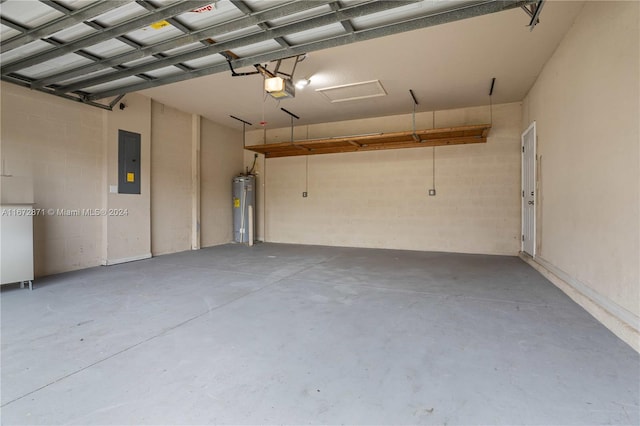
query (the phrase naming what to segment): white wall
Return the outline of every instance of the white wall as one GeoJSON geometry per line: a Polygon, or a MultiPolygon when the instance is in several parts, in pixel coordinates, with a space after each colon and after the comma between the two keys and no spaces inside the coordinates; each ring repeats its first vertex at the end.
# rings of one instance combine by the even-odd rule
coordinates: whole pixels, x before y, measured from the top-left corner
{"type": "Polygon", "coordinates": [[[199,225],[193,219],[194,197],[202,198],[203,235],[204,245],[223,244],[231,241],[231,177],[242,170],[242,133],[202,120],[203,158],[199,158],[200,152],[194,151],[193,130],[194,116],[153,102],[149,98],[135,94],[128,94],[123,101],[127,108],[106,111],[26,89],[2,82],[0,158],[5,165],[4,173],[33,178],[36,207],[46,210],[51,209],[57,212],[34,217],[34,260],[36,277],[149,256],[189,249],[192,243],[192,231],[199,225]],[[117,184],[118,129],[140,133],[142,142],[141,191],[140,195],[109,193],[109,187],[117,184]],[[127,216],[68,216],[57,213],[58,209],[127,209],[127,216]],[[193,191],[192,173],[194,161],[200,165],[202,192],[193,191]]]}
{"type": "Polygon", "coordinates": [[[191,146],[191,115],[157,102],[152,102],[151,193],[151,206],[152,254],[156,255],[187,250],[191,248],[192,217],[191,212],[192,205],[191,146]]]}
{"type": "Polygon", "coordinates": [[[636,2],[587,2],[570,30],[546,65],[524,102],[522,129],[535,120],[537,124],[539,163],[537,215],[538,262],[562,280],[558,284],[595,316],[638,350],[640,346],[638,327],[640,311],[640,82],[640,4],[636,2]]]}
{"type": "Polygon", "coordinates": [[[112,264],[151,257],[150,189],[151,141],[151,99],[140,95],[130,94],[124,99],[125,109],[116,108],[112,111],[103,110],[104,136],[104,147],[103,168],[106,172],[101,191],[107,197],[102,207],[109,211],[126,211],[126,215],[110,214],[103,217],[103,264],[112,264]],[[107,188],[118,185],[118,133],[119,129],[141,134],[141,174],[140,179],[141,189],[140,194],[130,194],[112,193],[107,188]]]}
{"type": "MultiPolygon", "coordinates": [[[[28,176],[33,178],[36,209],[101,209],[103,130],[102,111],[2,82],[1,90],[2,116],[1,120],[0,157],[5,166],[4,173],[16,176],[28,176]]],[[[101,257],[101,235],[102,219],[98,217],[77,217],[50,215],[34,217],[34,264],[36,276],[99,265],[101,257]]]]}
{"type": "MultiPolygon", "coordinates": [[[[521,105],[517,103],[493,106],[493,126],[486,144],[461,145],[436,148],[435,174],[437,195],[430,198],[427,191],[432,185],[432,147],[370,152],[334,154],[269,159],[265,163],[262,158],[258,166],[258,238],[273,242],[494,254],[517,254],[520,247],[520,151],[521,105]],[[308,160],[308,198],[302,198],[307,174],[308,160]]],[[[322,137],[379,132],[403,131],[412,129],[412,114],[398,116],[301,126],[295,129],[295,138],[322,137]]],[[[490,112],[488,106],[435,112],[436,127],[488,123],[490,119],[490,112]]],[[[290,129],[268,130],[267,143],[290,139],[290,129]]],[[[416,122],[417,129],[433,128],[433,113],[417,113],[416,122]]],[[[263,131],[248,132],[247,145],[263,143],[263,131]]],[[[250,166],[253,160],[253,152],[245,151],[245,165],[250,166]]]]}
{"type": "Polygon", "coordinates": [[[242,132],[221,126],[204,118],[201,123],[201,243],[203,247],[227,243],[232,241],[232,178],[242,172],[243,161],[242,132]]]}

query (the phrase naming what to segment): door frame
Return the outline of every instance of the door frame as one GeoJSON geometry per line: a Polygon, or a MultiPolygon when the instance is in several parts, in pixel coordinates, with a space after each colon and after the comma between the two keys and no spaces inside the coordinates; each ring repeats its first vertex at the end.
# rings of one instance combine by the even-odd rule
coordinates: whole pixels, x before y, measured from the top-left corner
{"type": "Polygon", "coordinates": [[[521,252],[525,253],[533,257],[536,255],[536,222],[537,210],[536,206],[537,196],[537,136],[536,121],[533,121],[525,131],[521,135],[521,144],[522,148],[521,157],[521,188],[522,192],[521,205],[521,231],[522,235],[521,242],[521,252]],[[533,195],[533,213],[532,218],[533,226],[531,238],[532,244],[532,253],[527,252],[524,250],[525,222],[525,210],[528,206],[525,204],[527,197],[525,197],[525,137],[529,132],[533,132],[532,145],[532,154],[528,161],[532,162],[531,166],[533,183],[534,188],[533,195]]]}

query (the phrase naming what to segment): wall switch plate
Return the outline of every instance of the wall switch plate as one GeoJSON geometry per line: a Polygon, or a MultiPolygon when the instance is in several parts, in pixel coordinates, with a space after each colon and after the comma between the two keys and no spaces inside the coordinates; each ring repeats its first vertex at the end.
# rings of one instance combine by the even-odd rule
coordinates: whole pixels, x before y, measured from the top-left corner
{"type": "Polygon", "coordinates": [[[118,186],[116,185],[110,185],[109,188],[109,192],[112,193],[118,193],[118,186]]]}
{"type": "Polygon", "coordinates": [[[436,194],[436,190],[434,189],[429,189],[428,194],[430,196],[435,196],[436,194]]]}
{"type": "Polygon", "coordinates": [[[303,198],[305,198],[309,195],[308,194],[307,192],[303,192],[302,195],[303,198]]]}

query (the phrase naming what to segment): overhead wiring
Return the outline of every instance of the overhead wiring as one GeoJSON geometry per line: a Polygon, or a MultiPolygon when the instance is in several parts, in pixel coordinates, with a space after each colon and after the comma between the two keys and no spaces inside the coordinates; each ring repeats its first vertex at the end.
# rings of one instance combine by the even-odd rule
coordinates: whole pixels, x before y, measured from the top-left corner
{"type": "Polygon", "coordinates": [[[247,174],[253,174],[254,168],[255,170],[256,163],[258,156],[258,155],[259,154],[255,153],[253,163],[251,168],[248,172],[247,174]]]}
{"type": "MultiPolygon", "coordinates": [[[[435,148],[436,150],[435,144],[432,148],[432,189],[435,193],[436,188],[435,181],[435,148]]],[[[434,130],[436,125],[435,116],[435,109],[432,114],[433,129],[434,127],[434,130]]]]}
{"type": "Polygon", "coordinates": [[[490,115],[490,124],[494,124],[492,122],[492,97],[494,90],[496,80],[495,76],[493,79],[492,77],[491,84],[489,94],[490,115]]]}

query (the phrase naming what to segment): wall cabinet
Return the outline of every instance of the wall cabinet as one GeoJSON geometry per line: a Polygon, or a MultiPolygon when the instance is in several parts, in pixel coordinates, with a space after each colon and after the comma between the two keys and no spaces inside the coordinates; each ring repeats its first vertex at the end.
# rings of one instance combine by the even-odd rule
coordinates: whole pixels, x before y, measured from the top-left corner
{"type": "Polygon", "coordinates": [[[34,277],[33,256],[33,216],[31,215],[32,205],[13,205],[9,204],[1,206],[2,214],[0,221],[0,279],[2,285],[10,283],[20,282],[23,287],[26,282],[32,290],[32,281],[34,277]]]}
{"type": "Polygon", "coordinates": [[[6,176],[1,176],[0,221],[0,285],[19,282],[23,288],[26,282],[31,290],[34,276],[33,245],[33,191],[30,179],[6,176]]]}

